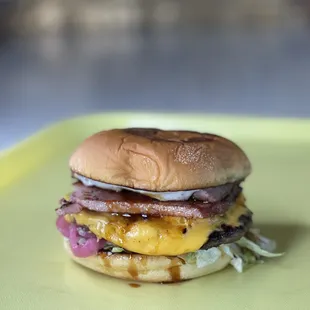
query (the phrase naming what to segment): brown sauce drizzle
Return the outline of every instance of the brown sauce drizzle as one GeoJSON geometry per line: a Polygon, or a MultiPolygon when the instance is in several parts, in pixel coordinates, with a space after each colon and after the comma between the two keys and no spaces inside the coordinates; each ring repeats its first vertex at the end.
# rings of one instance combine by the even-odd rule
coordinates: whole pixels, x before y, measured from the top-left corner
{"type": "Polygon", "coordinates": [[[170,267],[168,269],[171,279],[171,282],[177,282],[181,281],[181,277],[180,262],[182,263],[182,261],[178,258],[171,258],[170,261],[170,267]]]}
{"type": "Polygon", "coordinates": [[[105,257],[103,261],[104,262],[104,266],[109,268],[110,266],[111,268],[111,263],[109,257],[105,257]]]}
{"type": "Polygon", "coordinates": [[[142,255],[140,259],[140,260],[142,267],[146,267],[147,263],[147,256],[146,255],[142,255]]]}
{"type": "Polygon", "coordinates": [[[169,272],[171,277],[171,281],[173,282],[177,282],[180,281],[181,278],[180,273],[180,266],[175,266],[170,268],[169,267],[169,272]]]}
{"type": "Polygon", "coordinates": [[[133,288],[138,288],[142,285],[135,283],[129,283],[129,286],[133,288]]]}
{"type": "Polygon", "coordinates": [[[128,273],[132,276],[133,279],[137,279],[138,275],[138,272],[136,263],[134,257],[130,254],[128,259],[129,259],[128,273]]]}
{"type": "Polygon", "coordinates": [[[109,268],[111,267],[111,263],[108,255],[106,255],[108,254],[103,252],[99,254],[101,256],[103,263],[105,267],[109,268]]]}

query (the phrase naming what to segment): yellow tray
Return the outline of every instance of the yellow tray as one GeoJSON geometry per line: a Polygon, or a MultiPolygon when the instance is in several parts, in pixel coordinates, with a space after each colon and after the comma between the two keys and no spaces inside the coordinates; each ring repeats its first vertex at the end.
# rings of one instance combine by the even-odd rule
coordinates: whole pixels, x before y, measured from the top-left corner
{"type": "Polygon", "coordinates": [[[310,210],[309,199],[310,147],[310,122],[306,120],[287,120],[234,118],[210,116],[113,113],[102,115],[88,116],[62,122],[35,135],[16,147],[1,153],[0,168],[0,309],[108,309],[213,309],[239,309],[310,309],[310,210]],[[253,163],[254,172],[244,185],[249,207],[254,211],[256,225],[262,228],[263,233],[277,240],[280,250],[287,251],[285,256],[253,267],[242,274],[238,274],[231,268],[209,276],[179,284],[143,284],[138,288],[131,288],[128,282],[100,275],[85,269],[69,260],[62,248],[62,238],[55,228],[55,210],[59,198],[70,190],[70,175],[67,165],[69,155],[81,140],[92,133],[102,129],[129,126],[147,126],[167,128],[183,128],[214,132],[233,139],[244,148],[253,163]]]}

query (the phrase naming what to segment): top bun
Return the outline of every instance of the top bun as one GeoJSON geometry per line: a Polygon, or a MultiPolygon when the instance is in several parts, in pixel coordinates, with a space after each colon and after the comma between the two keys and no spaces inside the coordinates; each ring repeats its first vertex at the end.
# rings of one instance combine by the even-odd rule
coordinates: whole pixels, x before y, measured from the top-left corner
{"type": "Polygon", "coordinates": [[[117,129],[100,132],[86,139],[72,155],[69,164],[72,171],[76,173],[91,179],[111,184],[152,191],[175,191],[205,188],[243,180],[251,173],[251,165],[245,153],[234,143],[222,137],[206,133],[201,133],[190,131],[169,131],[147,128],[130,128],[128,129],[117,129]]]}

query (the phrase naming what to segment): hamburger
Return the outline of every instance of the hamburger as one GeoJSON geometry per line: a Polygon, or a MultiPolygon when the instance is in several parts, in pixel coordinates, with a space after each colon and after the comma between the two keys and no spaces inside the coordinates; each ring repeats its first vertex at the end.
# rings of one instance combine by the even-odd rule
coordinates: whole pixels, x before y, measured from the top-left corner
{"type": "Polygon", "coordinates": [[[263,257],[275,257],[281,255],[273,253],[275,246],[274,242],[260,235],[259,231],[252,228],[252,212],[246,207],[244,194],[241,185],[251,171],[251,164],[245,153],[235,143],[217,135],[188,131],[170,131],[148,128],[129,128],[103,131],[95,134],[85,140],[76,150],[70,158],[69,164],[74,181],[73,192],[64,196],[60,201],[60,205],[56,212],[58,216],[56,224],[64,239],[65,250],[74,261],[88,268],[110,276],[131,280],[154,282],[174,282],[204,276],[223,269],[230,264],[240,273],[246,266],[261,261],[263,257]]]}

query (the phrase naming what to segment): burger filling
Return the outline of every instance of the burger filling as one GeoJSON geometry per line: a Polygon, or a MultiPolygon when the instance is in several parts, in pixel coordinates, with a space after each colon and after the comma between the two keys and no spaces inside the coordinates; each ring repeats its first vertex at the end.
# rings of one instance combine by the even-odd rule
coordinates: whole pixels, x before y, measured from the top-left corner
{"type": "Polygon", "coordinates": [[[118,192],[124,190],[134,192],[162,201],[180,201],[187,200],[192,197],[198,200],[205,201],[209,201],[213,202],[221,200],[225,196],[231,192],[234,186],[238,186],[238,183],[229,183],[222,185],[218,186],[210,187],[206,189],[199,189],[180,191],[158,192],[144,190],[138,189],[117,185],[105,183],[90,179],[76,173],[73,173],[73,177],[82,182],[85,186],[101,188],[106,190],[110,190],[118,192]]]}
{"type": "Polygon", "coordinates": [[[122,189],[121,192],[95,187],[91,187],[79,182],[74,185],[75,191],[63,198],[60,202],[61,206],[56,211],[58,215],[57,228],[69,241],[73,254],[78,257],[86,257],[96,255],[101,252],[106,252],[109,256],[118,253],[136,253],[146,255],[178,256],[191,263],[196,262],[198,268],[210,261],[210,257],[215,257],[223,252],[232,257],[231,262],[238,271],[242,271],[244,265],[261,260],[261,256],[278,256],[270,252],[274,251],[271,241],[259,235],[257,231],[251,229],[252,213],[245,205],[245,201],[239,183],[231,183],[221,186],[197,191],[192,194],[189,199],[181,201],[163,201],[135,192],[122,189]]]}

